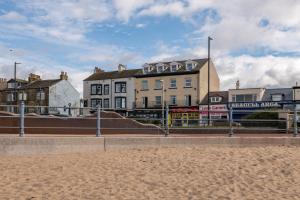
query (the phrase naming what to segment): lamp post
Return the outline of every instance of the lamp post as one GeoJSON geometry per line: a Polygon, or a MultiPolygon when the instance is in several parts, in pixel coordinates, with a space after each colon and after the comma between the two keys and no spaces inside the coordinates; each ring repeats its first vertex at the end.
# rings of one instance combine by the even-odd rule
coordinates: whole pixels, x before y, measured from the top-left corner
{"type": "Polygon", "coordinates": [[[161,84],[162,92],[162,101],[161,99],[162,103],[161,101],[162,105],[162,127],[164,127],[164,109],[165,105],[163,104],[165,104],[164,100],[165,102],[164,98],[165,100],[164,95],[164,81],[162,80],[160,80],[162,85],[161,84]]]}
{"type": "Polygon", "coordinates": [[[210,44],[211,40],[213,40],[209,35],[208,40],[208,125],[212,124],[209,122],[211,122],[210,117],[210,44]]]}
{"type": "Polygon", "coordinates": [[[20,63],[14,62],[14,92],[13,97],[14,95],[14,100],[17,104],[17,65],[20,64],[22,63],[20,63]]]}

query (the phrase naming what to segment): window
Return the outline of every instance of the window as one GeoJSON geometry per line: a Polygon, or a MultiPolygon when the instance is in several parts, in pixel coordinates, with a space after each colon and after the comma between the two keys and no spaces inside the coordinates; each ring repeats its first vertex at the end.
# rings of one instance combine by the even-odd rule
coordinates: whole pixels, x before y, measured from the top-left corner
{"type": "Polygon", "coordinates": [[[143,108],[147,108],[148,106],[148,97],[142,97],[142,104],[143,108]]]}
{"type": "Polygon", "coordinates": [[[94,108],[95,108],[99,105],[101,108],[102,106],[102,99],[91,99],[91,107],[94,108]]]}
{"type": "Polygon", "coordinates": [[[191,95],[186,95],[184,96],[185,106],[191,106],[191,95]]]}
{"type": "Polygon", "coordinates": [[[233,95],[232,98],[232,102],[252,102],[257,100],[257,95],[255,94],[241,94],[237,95],[233,95]]]}
{"type": "Polygon", "coordinates": [[[117,109],[121,109],[126,108],[126,97],[115,97],[115,108],[117,109]]]}
{"type": "Polygon", "coordinates": [[[15,98],[15,97],[14,93],[11,93],[7,95],[7,101],[9,102],[17,100],[15,98]]]}
{"type": "Polygon", "coordinates": [[[106,84],[104,86],[104,92],[103,90],[104,95],[109,95],[109,86],[110,85],[106,84]]]}
{"type": "Polygon", "coordinates": [[[100,84],[92,84],[91,87],[91,95],[102,95],[102,85],[100,84]]]}
{"type": "Polygon", "coordinates": [[[187,63],[186,65],[186,69],[187,71],[191,71],[193,68],[193,63],[187,63]]]}
{"type": "Polygon", "coordinates": [[[45,92],[43,91],[38,91],[36,94],[36,99],[39,100],[45,100],[45,92]]]}
{"type": "Polygon", "coordinates": [[[142,90],[148,90],[148,81],[146,80],[142,80],[142,90]]]}
{"type": "Polygon", "coordinates": [[[83,107],[88,107],[88,100],[84,100],[83,103],[83,107]]]}
{"type": "Polygon", "coordinates": [[[221,102],[222,98],[220,97],[211,97],[210,100],[210,102],[216,103],[217,102],[221,102]]]}
{"type": "Polygon", "coordinates": [[[176,79],[171,79],[170,82],[170,88],[176,88],[176,79]]]}
{"type": "Polygon", "coordinates": [[[172,105],[176,105],[177,101],[176,97],[177,96],[174,95],[170,96],[170,104],[172,105]]]}
{"type": "Polygon", "coordinates": [[[105,108],[109,108],[109,99],[104,99],[103,102],[103,107],[105,108]]]}
{"type": "Polygon", "coordinates": [[[23,92],[21,93],[19,93],[19,100],[23,101],[27,100],[27,93],[23,92]]]}
{"type": "Polygon", "coordinates": [[[116,82],[115,85],[115,93],[126,93],[126,82],[116,82]]]}
{"type": "Polygon", "coordinates": [[[186,78],[185,81],[185,87],[192,87],[192,79],[190,78],[186,78]]]}
{"type": "Polygon", "coordinates": [[[157,67],[157,72],[160,73],[163,71],[163,67],[164,66],[160,65],[158,66],[157,67]]]}
{"type": "Polygon", "coordinates": [[[275,94],[273,95],[272,96],[272,101],[282,101],[283,99],[283,95],[281,94],[275,94]]]}
{"type": "Polygon", "coordinates": [[[177,65],[171,65],[171,72],[175,72],[177,69],[177,65]]]}
{"type": "Polygon", "coordinates": [[[144,73],[148,73],[149,71],[149,67],[144,67],[144,71],[143,69],[144,73]]]}
{"type": "Polygon", "coordinates": [[[160,80],[155,80],[155,89],[162,89],[162,81],[160,80]]]}
{"type": "Polygon", "coordinates": [[[162,104],[162,100],[161,96],[155,96],[155,104],[157,105],[161,105],[162,104]]]}

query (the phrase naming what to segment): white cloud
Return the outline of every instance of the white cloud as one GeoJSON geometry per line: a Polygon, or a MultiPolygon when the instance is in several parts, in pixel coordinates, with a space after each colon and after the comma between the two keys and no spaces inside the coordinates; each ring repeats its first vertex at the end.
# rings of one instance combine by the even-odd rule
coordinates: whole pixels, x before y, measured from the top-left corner
{"type": "Polygon", "coordinates": [[[140,23],[138,24],[136,24],[135,27],[138,28],[143,28],[147,25],[146,24],[140,23]]]}
{"type": "Polygon", "coordinates": [[[118,19],[122,21],[128,22],[130,18],[134,15],[136,11],[142,8],[152,4],[155,1],[153,0],[113,0],[113,4],[116,11],[117,20],[118,19]]]}
{"type": "Polygon", "coordinates": [[[0,15],[0,20],[11,21],[25,21],[26,19],[26,17],[22,15],[17,12],[13,11],[9,11],[11,12],[8,12],[2,15],[0,15]]]}

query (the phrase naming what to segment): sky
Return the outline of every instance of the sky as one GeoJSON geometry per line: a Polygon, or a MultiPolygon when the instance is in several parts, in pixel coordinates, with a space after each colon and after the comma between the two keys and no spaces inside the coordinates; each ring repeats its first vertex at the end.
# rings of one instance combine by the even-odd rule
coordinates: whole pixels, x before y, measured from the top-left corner
{"type": "Polygon", "coordinates": [[[0,0],[0,78],[13,78],[13,65],[15,61],[22,63],[18,67],[18,78],[26,79],[31,72],[41,75],[42,79],[51,79],[58,78],[61,71],[66,71],[72,84],[82,93],[82,80],[91,74],[95,66],[100,67],[106,71],[115,70],[119,64],[125,64],[129,68],[141,68],[144,63],[184,59],[207,58],[207,37],[212,36],[211,49],[211,55],[217,69],[221,82],[221,89],[225,90],[235,87],[235,81],[240,80],[241,88],[250,87],[293,87],[300,79],[300,0],[154,0],[0,0]]]}

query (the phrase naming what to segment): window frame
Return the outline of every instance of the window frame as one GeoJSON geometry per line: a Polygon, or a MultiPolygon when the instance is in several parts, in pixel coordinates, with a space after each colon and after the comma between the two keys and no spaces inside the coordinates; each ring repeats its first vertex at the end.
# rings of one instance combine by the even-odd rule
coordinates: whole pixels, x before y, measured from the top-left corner
{"type": "Polygon", "coordinates": [[[155,96],[155,105],[159,106],[162,105],[162,96],[157,96],[155,96]],[[157,98],[159,97],[160,99],[160,100],[159,102],[157,98]]]}
{"type": "Polygon", "coordinates": [[[103,101],[103,108],[108,108],[110,107],[110,103],[109,98],[104,98],[103,101]],[[108,106],[106,107],[105,104],[106,106],[105,102],[108,102],[108,106]]]}
{"type": "Polygon", "coordinates": [[[102,84],[91,84],[90,89],[90,94],[93,95],[102,95],[102,84]],[[93,92],[93,87],[96,87],[95,92],[94,94],[93,92]],[[99,89],[100,86],[100,90],[99,89]],[[100,93],[98,92],[100,91],[100,93]]]}
{"type": "Polygon", "coordinates": [[[170,96],[170,105],[173,105],[174,106],[174,105],[177,105],[177,96],[176,95],[172,95],[170,96]],[[173,102],[174,99],[176,100],[173,102]],[[174,96],[175,98],[173,99],[174,96]],[[175,103],[174,103],[175,102],[175,103]]]}
{"type": "Polygon", "coordinates": [[[144,80],[146,79],[142,80],[141,81],[141,90],[144,91],[142,90],[146,91],[144,90],[149,90],[149,84],[148,80],[144,80]],[[144,87],[144,83],[146,83],[146,87],[144,87]]]}
{"type": "Polygon", "coordinates": [[[176,78],[171,78],[170,81],[170,88],[172,89],[176,89],[177,87],[177,82],[176,78]],[[172,85],[172,81],[175,81],[175,87],[173,86],[172,85]]]}
{"type": "Polygon", "coordinates": [[[192,88],[192,78],[188,77],[190,78],[185,78],[185,86],[183,87],[188,88],[192,88]],[[189,80],[190,80],[190,84],[188,87],[187,82],[189,80]]]}
{"type": "Polygon", "coordinates": [[[125,81],[118,81],[120,82],[115,82],[115,93],[127,93],[127,82],[125,81]],[[117,85],[120,85],[120,91],[117,91],[117,85]],[[122,86],[126,85],[125,86],[125,87],[122,86]],[[124,92],[123,90],[124,88],[124,92]]]}
{"type": "Polygon", "coordinates": [[[122,97],[119,96],[115,97],[115,109],[126,109],[127,107],[127,101],[126,97],[122,97]],[[121,99],[121,107],[117,107],[117,99],[121,99]],[[125,103],[124,107],[122,107],[123,101],[122,100],[125,99],[124,105],[125,103]]]}
{"type": "Polygon", "coordinates": [[[90,100],[91,104],[91,106],[89,107],[96,108],[97,108],[97,106],[99,103],[97,103],[98,102],[100,102],[100,106],[101,109],[102,107],[102,99],[100,98],[91,98],[91,102],[90,100]],[[95,107],[94,105],[93,107],[93,101],[96,101],[96,103],[95,107]]]}
{"type": "Polygon", "coordinates": [[[104,84],[103,87],[103,95],[109,95],[110,93],[110,85],[108,84],[104,84]],[[106,91],[107,88],[107,93],[106,91]]]}

